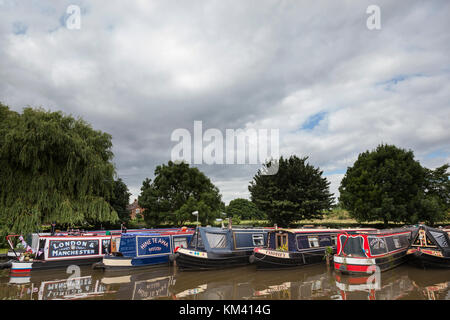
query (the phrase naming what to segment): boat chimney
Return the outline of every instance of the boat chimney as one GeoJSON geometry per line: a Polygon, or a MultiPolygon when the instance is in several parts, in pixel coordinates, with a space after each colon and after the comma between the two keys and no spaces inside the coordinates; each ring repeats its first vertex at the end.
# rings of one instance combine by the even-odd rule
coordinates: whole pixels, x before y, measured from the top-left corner
{"type": "Polygon", "coordinates": [[[228,219],[228,229],[230,229],[231,231],[232,227],[232,219],[230,216],[228,219]]]}

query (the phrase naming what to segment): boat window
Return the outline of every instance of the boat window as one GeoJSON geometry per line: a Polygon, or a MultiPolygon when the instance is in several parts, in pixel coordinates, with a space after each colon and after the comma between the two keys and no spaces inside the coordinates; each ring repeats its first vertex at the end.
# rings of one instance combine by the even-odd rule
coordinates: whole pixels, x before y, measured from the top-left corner
{"type": "Polygon", "coordinates": [[[434,238],[439,245],[444,248],[450,247],[449,246],[449,245],[446,238],[444,233],[437,232],[431,231],[430,232],[430,233],[434,238]]]}
{"type": "Polygon", "coordinates": [[[387,246],[388,251],[393,251],[398,249],[395,245],[393,240],[393,236],[389,236],[385,237],[385,239],[387,246]]]}
{"type": "Polygon", "coordinates": [[[308,236],[308,239],[310,247],[319,247],[319,240],[317,236],[308,236]]]}
{"type": "Polygon", "coordinates": [[[306,236],[297,236],[297,241],[298,249],[305,249],[309,248],[309,244],[308,240],[306,236]]]}
{"type": "Polygon", "coordinates": [[[368,237],[368,240],[371,254],[373,255],[377,255],[384,254],[387,252],[387,246],[384,238],[378,237],[368,237]]]}
{"type": "Polygon", "coordinates": [[[288,242],[288,235],[286,234],[277,234],[276,237],[276,248],[279,249],[286,248],[287,250],[288,242]]]}
{"type": "Polygon", "coordinates": [[[226,248],[227,246],[227,241],[226,234],[222,234],[212,233],[207,232],[206,235],[207,240],[210,247],[213,248],[226,248]]]}
{"type": "Polygon", "coordinates": [[[331,235],[332,244],[333,246],[337,246],[337,237],[338,236],[334,235],[332,237],[331,235]]]}
{"type": "Polygon", "coordinates": [[[253,245],[256,246],[263,246],[264,244],[264,238],[263,234],[254,234],[252,235],[253,241],[253,245]]]}
{"type": "Polygon", "coordinates": [[[193,236],[190,243],[190,247],[197,248],[204,248],[203,240],[202,239],[201,234],[197,231],[196,231],[193,236]]]}
{"type": "Polygon", "coordinates": [[[344,253],[351,256],[363,257],[366,256],[363,247],[363,238],[360,236],[356,237],[348,237],[348,240],[343,240],[343,245],[345,243],[343,250],[344,253]]]}
{"type": "Polygon", "coordinates": [[[408,234],[404,234],[399,236],[401,245],[403,247],[408,247],[410,243],[409,242],[409,236],[408,234]]]}
{"type": "Polygon", "coordinates": [[[401,245],[399,236],[395,236],[391,239],[393,239],[393,241],[395,248],[399,248],[403,247],[401,245]]]}
{"type": "Polygon", "coordinates": [[[185,237],[175,237],[173,241],[174,241],[174,248],[178,247],[182,248],[186,248],[187,246],[187,238],[185,237]]]}
{"type": "Polygon", "coordinates": [[[323,236],[319,236],[319,246],[322,247],[332,246],[332,244],[331,237],[328,235],[321,235],[323,236]]]}

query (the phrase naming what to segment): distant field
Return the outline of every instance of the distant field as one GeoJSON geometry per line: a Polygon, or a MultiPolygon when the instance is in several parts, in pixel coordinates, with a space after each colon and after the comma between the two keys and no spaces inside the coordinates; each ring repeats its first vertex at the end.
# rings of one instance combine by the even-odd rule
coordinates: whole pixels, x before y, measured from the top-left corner
{"type": "MultiPolygon", "coordinates": [[[[359,222],[354,219],[352,219],[347,211],[342,209],[336,209],[326,214],[324,214],[323,219],[309,219],[296,221],[294,225],[299,227],[305,225],[311,225],[318,226],[320,225],[330,227],[348,227],[365,226],[377,228],[383,228],[383,221],[359,222]]],[[[242,220],[239,225],[265,226],[269,226],[269,221],[265,220],[242,220]]],[[[436,226],[450,226],[450,212],[449,214],[449,220],[443,221],[436,223],[436,226]]],[[[403,223],[398,223],[390,222],[389,227],[403,226],[403,223]]]]}

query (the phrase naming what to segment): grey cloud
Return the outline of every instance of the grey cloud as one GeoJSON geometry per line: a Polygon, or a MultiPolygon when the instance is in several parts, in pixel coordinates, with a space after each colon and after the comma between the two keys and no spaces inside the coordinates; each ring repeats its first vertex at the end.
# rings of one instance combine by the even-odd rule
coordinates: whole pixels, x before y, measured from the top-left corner
{"type": "MultiPolygon", "coordinates": [[[[82,117],[96,128],[112,134],[117,171],[136,196],[145,177],[152,177],[156,165],[168,162],[174,142],[170,141],[170,134],[177,128],[192,130],[195,119],[203,121],[204,129],[280,128],[280,152],[285,155],[310,156],[311,163],[327,171],[345,170],[356,158],[359,152],[374,148],[380,142],[392,143],[414,150],[423,163],[436,165],[438,160],[425,158],[430,151],[450,149],[448,127],[450,93],[448,60],[450,41],[448,33],[450,5],[447,1],[412,2],[377,1],[381,9],[382,30],[371,31],[366,28],[366,8],[372,1],[233,1],[148,1],[125,3],[121,1],[5,1],[0,3],[0,100],[18,110],[27,105],[59,110],[82,117]],[[80,30],[68,30],[60,20],[68,5],[74,3],[82,7],[82,25],[80,30]],[[305,121],[317,112],[326,112],[326,117],[310,130],[300,130],[305,121]],[[13,24],[18,21],[27,26],[26,33],[13,34],[13,24]],[[406,77],[401,81],[392,81],[399,77],[406,77]]],[[[247,187],[259,166],[219,165],[199,165],[201,169],[220,187],[225,201],[248,194],[247,187]]],[[[332,189],[336,191],[342,174],[330,174],[332,189]]]]}

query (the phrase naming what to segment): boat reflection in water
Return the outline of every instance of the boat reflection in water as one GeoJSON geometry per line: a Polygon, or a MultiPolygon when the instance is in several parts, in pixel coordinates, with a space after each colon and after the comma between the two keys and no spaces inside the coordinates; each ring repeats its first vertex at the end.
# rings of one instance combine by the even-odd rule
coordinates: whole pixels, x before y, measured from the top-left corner
{"type": "MultiPolygon", "coordinates": [[[[414,287],[417,299],[433,300],[450,300],[450,276],[448,270],[442,269],[444,270],[437,269],[432,272],[428,272],[426,276],[423,276],[423,270],[409,270],[408,275],[411,280],[414,287]]],[[[408,297],[408,299],[416,299],[415,297],[408,297]]]]}
{"type": "Polygon", "coordinates": [[[83,276],[69,276],[63,272],[55,275],[54,273],[41,274],[39,276],[31,276],[21,277],[11,276],[9,280],[8,287],[11,292],[16,292],[9,296],[11,299],[32,300],[65,300],[88,299],[97,297],[104,298],[107,294],[114,293],[114,290],[111,291],[108,287],[101,283],[100,279],[96,278],[91,275],[83,276]]]}
{"type": "Polygon", "coordinates": [[[335,274],[336,286],[339,289],[340,295],[343,300],[356,299],[360,300],[364,299],[371,300],[396,300],[405,297],[410,291],[414,290],[413,282],[409,279],[408,275],[397,272],[397,270],[390,270],[383,273],[378,276],[374,274],[363,276],[349,276],[337,273],[335,274]]]}
{"type": "Polygon", "coordinates": [[[174,274],[174,268],[158,268],[148,269],[144,272],[140,271],[133,273],[123,273],[123,275],[107,276],[102,278],[101,282],[106,285],[119,285],[120,287],[117,291],[115,299],[120,300],[149,300],[161,297],[170,297],[170,289],[174,284],[176,280],[174,274]]]}
{"type": "Polygon", "coordinates": [[[150,267],[146,269],[115,272],[111,274],[85,267],[81,268],[79,274],[73,273],[42,271],[32,274],[28,277],[9,277],[8,273],[0,273],[0,299],[39,300],[64,299],[148,300],[155,299],[173,300],[248,300],[252,299],[263,300],[308,300],[319,299],[332,300],[355,299],[359,300],[372,299],[383,300],[406,299],[422,299],[450,300],[450,277],[447,270],[435,270],[431,273],[405,264],[397,268],[379,274],[354,276],[344,275],[325,265],[308,266],[293,270],[281,271],[256,271],[252,265],[229,269],[205,271],[179,272],[175,267],[150,267]]]}

